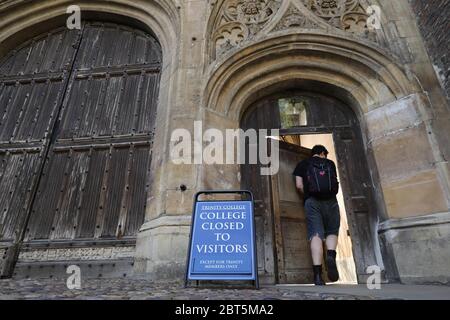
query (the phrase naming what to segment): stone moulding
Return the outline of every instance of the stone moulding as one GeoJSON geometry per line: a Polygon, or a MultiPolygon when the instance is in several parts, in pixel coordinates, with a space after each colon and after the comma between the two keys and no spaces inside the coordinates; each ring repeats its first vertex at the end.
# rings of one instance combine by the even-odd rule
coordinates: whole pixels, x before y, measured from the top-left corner
{"type": "Polygon", "coordinates": [[[106,247],[84,248],[64,248],[44,249],[22,250],[19,255],[19,262],[24,263],[22,262],[53,261],[77,261],[100,260],[111,260],[129,258],[134,258],[136,249],[135,246],[126,246],[122,247],[106,247]]]}
{"type": "Polygon", "coordinates": [[[381,234],[386,232],[390,230],[401,229],[407,229],[411,228],[437,225],[450,224],[450,212],[443,212],[423,216],[413,217],[398,219],[390,219],[383,222],[379,224],[378,233],[381,234]]]}
{"type": "Polygon", "coordinates": [[[192,215],[181,215],[169,216],[165,215],[167,216],[161,216],[157,218],[144,223],[141,228],[139,232],[143,232],[161,227],[169,227],[190,226],[191,224],[192,215]]]}
{"type": "Polygon", "coordinates": [[[337,36],[311,32],[303,34],[293,34],[274,36],[248,46],[239,51],[226,56],[221,62],[211,66],[209,81],[205,84],[204,105],[209,109],[237,120],[247,97],[257,89],[261,90],[272,81],[279,82],[284,77],[288,79],[302,78],[331,83],[351,93],[365,111],[369,106],[377,104],[386,104],[416,92],[420,92],[420,87],[415,81],[411,81],[397,62],[386,53],[373,46],[350,39],[337,36]],[[274,77],[277,79],[269,80],[265,86],[264,78],[274,77]],[[258,87],[252,87],[255,83],[259,83],[258,87]]]}

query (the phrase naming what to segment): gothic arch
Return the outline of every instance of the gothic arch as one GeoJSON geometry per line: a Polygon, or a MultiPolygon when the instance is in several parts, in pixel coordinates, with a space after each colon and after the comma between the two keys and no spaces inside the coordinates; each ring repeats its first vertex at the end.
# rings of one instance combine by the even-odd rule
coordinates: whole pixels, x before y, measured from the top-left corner
{"type": "Polygon", "coordinates": [[[355,112],[359,115],[379,106],[384,105],[416,92],[420,91],[417,82],[409,80],[403,69],[383,53],[373,47],[345,38],[309,32],[302,34],[291,34],[270,38],[249,46],[244,49],[229,56],[224,62],[217,66],[212,66],[210,72],[211,76],[207,82],[204,97],[204,103],[207,108],[212,110],[236,121],[251,101],[251,97],[259,91],[277,83],[288,80],[300,79],[317,81],[330,84],[343,90],[357,102],[358,108],[355,112]]]}

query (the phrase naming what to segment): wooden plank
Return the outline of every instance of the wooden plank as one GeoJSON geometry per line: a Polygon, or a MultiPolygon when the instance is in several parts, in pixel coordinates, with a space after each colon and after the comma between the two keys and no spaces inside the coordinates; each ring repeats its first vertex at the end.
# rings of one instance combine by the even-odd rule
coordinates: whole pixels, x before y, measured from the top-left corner
{"type": "MultiPolygon", "coordinates": [[[[133,180],[130,179],[137,177],[131,177],[131,172],[133,169],[133,165],[136,164],[134,160],[136,157],[136,150],[132,144],[129,149],[128,156],[126,164],[125,178],[120,206],[119,216],[115,233],[116,237],[119,239],[123,237],[125,232],[126,226],[127,217],[131,208],[132,199],[133,191],[137,191],[131,189],[130,186],[133,180]]],[[[139,191],[136,192],[139,193],[139,191]]]]}
{"type": "Polygon", "coordinates": [[[59,70],[65,70],[69,69],[72,65],[72,61],[73,61],[76,50],[78,47],[79,38],[81,32],[76,29],[71,30],[67,30],[62,34],[64,35],[61,44],[58,48],[58,53],[57,58],[54,63],[53,68],[59,70]]]}
{"type": "Polygon", "coordinates": [[[274,225],[276,258],[277,272],[277,280],[281,283],[285,283],[285,262],[284,253],[283,238],[281,220],[281,213],[280,209],[279,192],[278,179],[277,175],[271,175],[271,182],[273,213],[273,219],[274,225]]]}
{"type": "Polygon", "coordinates": [[[118,115],[122,119],[120,122],[119,131],[116,133],[123,134],[135,134],[136,130],[134,126],[135,120],[137,113],[136,114],[137,107],[140,102],[139,94],[141,79],[140,75],[133,75],[129,77],[131,81],[129,90],[127,90],[129,93],[127,101],[129,102],[121,109],[125,111],[118,115]]]}
{"type": "Polygon", "coordinates": [[[101,202],[102,186],[105,175],[106,177],[105,171],[107,167],[107,160],[109,157],[109,149],[105,150],[90,150],[91,154],[85,187],[83,191],[84,195],[79,214],[78,223],[79,225],[76,236],[78,238],[94,238],[97,224],[96,220],[99,210],[99,206],[101,202]]]}
{"type": "Polygon", "coordinates": [[[11,68],[8,74],[11,75],[23,74],[23,67],[26,62],[30,52],[31,52],[32,48],[30,46],[26,46],[26,47],[20,49],[11,57],[13,60],[11,68]]]}
{"type": "Polygon", "coordinates": [[[26,74],[30,74],[34,73],[38,70],[39,66],[39,61],[41,60],[44,53],[46,42],[46,37],[41,37],[43,38],[36,38],[31,47],[31,51],[25,64],[23,67],[23,73],[26,74]]]}
{"type": "Polygon", "coordinates": [[[106,88],[105,95],[104,107],[102,108],[101,115],[99,121],[98,128],[98,132],[99,136],[110,136],[112,133],[113,126],[117,109],[119,108],[119,104],[120,98],[123,92],[122,87],[124,81],[124,77],[115,77],[113,78],[108,78],[108,87],[106,88]]]}
{"type": "Polygon", "coordinates": [[[34,124],[33,120],[34,120],[38,112],[38,108],[45,93],[45,84],[39,83],[35,83],[30,87],[32,87],[30,95],[27,100],[23,107],[23,109],[19,118],[16,118],[16,125],[12,134],[14,136],[14,140],[19,140],[23,141],[28,140],[31,134],[34,124]]]}
{"type": "Polygon", "coordinates": [[[50,135],[51,128],[54,123],[56,117],[56,113],[61,102],[62,98],[62,89],[64,85],[64,81],[58,82],[51,82],[47,83],[47,87],[45,90],[45,95],[40,106],[39,111],[35,120],[35,124],[34,129],[30,138],[32,140],[36,140],[47,139],[50,135]]]}
{"type": "Polygon", "coordinates": [[[58,58],[57,53],[58,47],[60,46],[62,39],[64,30],[59,30],[49,33],[47,41],[47,45],[45,47],[45,53],[40,57],[43,57],[40,63],[38,70],[39,73],[43,72],[47,72],[53,68],[51,68],[55,60],[58,58]]]}
{"type": "Polygon", "coordinates": [[[55,228],[51,234],[51,239],[72,239],[76,231],[78,210],[78,205],[82,196],[81,188],[83,188],[86,175],[86,169],[88,158],[84,152],[78,152],[72,151],[68,160],[69,164],[67,167],[65,174],[66,176],[64,185],[62,188],[63,192],[60,193],[60,201],[58,214],[55,218],[53,225],[55,228]]]}
{"type": "Polygon", "coordinates": [[[128,203],[129,211],[127,217],[124,235],[127,236],[131,236],[136,235],[144,220],[147,197],[151,172],[150,173],[151,153],[150,148],[144,146],[135,148],[132,166],[130,169],[130,189],[128,194],[132,196],[130,198],[130,203],[128,203]]]}
{"type": "Polygon", "coordinates": [[[82,113],[82,107],[86,103],[87,97],[87,93],[83,90],[86,86],[85,81],[73,81],[71,88],[70,95],[66,106],[61,110],[60,121],[60,127],[58,135],[58,139],[65,138],[72,138],[74,137],[79,125],[82,113]]]}
{"type": "MultiPolygon", "coordinates": [[[[114,54],[112,60],[112,65],[117,66],[124,65],[128,63],[128,59],[127,55],[124,55],[125,52],[124,52],[123,48],[127,48],[128,50],[130,49],[130,45],[133,38],[133,33],[125,32],[122,30],[118,29],[115,33],[117,40],[114,42],[121,45],[117,47],[115,46],[113,51],[112,51],[114,54]]],[[[144,52],[141,52],[140,55],[144,55],[144,52]]]]}
{"type": "Polygon", "coordinates": [[[121,149],[113,149],[111,156],[111,165],[108,174],[108,180],[105,187],[107,192],[105,200],[104,213],[104,219],[101,237],[115,237],[115,234],[118,222],[121,207],[120,207],[123,191],[124,193],[124,188],[126,172],[126,166],[128,157],[129,149],[119,148],[121,149]]]}
{"type": "Polygon", "coordinates": [[[6,111],[3,115],[1,122],[2,124],[0,128],[0,141],[10,141],[15,127],[17,122],[20,115],[21,110],[27,99],[27,97],[30,92],[32,87],[29,85],[22,85],[20,84],[15,86],[14,90],[13,97],[6,111]]]}
{"type": "Polygon", "coordinates": [[[139,120],[137,127],[137,132],[148,133],[154,130],[155,125],[156,113],[159,89],[160,77],[160,73],[156,74],[145,74],[145,85],[143,88],[143,96],[141,104],[139,120]]]}
{"type": "Polygon", "coordinates": [[[47,159],[41,177],[41,181],[38,188],[34,205],[31,212],[30,220],[28,226],[29,231],[26,236],[25,240],[40,239],[47,239],[49,238],[53,220],[58,204],[59,194],[61,189],[65,166],[66,162],[67,154],[63,154],[59,156],[55,155],[47,159]]]}
{"type": "Polygon", "coordinates": [[[2,83],[0,85],[0,130],[3,125],[4,121],[4,116],[12,99],[16,92],[14,89],[16,87],[12,85],[6,85],[2,83]]]}
{"type": "Polygon", "coordinates": [[[13,241],[14,239],[13,233],[15,229],[15,225],[12,225],[12,221],[17,212],[11,211],[11,204],[13,201],[15,192],[17,187],[18,177],[23,165],[23,154],[17,154],[15,155],[7,155],[5,159],[6,161],[6,167],[4,171],[4,175],[1,181],[0,188],[2,192],[0,194],[0,206],[2,217],[0,221],[0,225],[2,226],[0,233],[2,240],[6,240],[13,241]]]}
{"type": "Polygon", "coordinates": [[[90,113],[91,117],[89,121],[89,126],[86,126],[86,133],[85,131],[86,136],[93,137],[97,138],[99,135],[101,119],[101,114],[102,116],[103,109],[109,107],[104,105],[106,98],[105,92],[110,82],[106,79],[96,79],[100,86],[98,89],[98,95],[96,100],[91,107],[90,113]]]}
{"type": "Polygon", "coordinates": [[[101,190],[100,194],[100,198],[98,206],[98,212],[96,218],[94,238],[101,238],[103,231],[105,220],[106,220],[105,215],[106,215],[105,210],[106,197],[108,192],[107,187],[110,175],[110,171],[112,166],[112,155],[113,147],[110,147],[106,155],[106,163],[105,170],[102,174],[101,190]]]}
{"type": "MultiPolygon", "coordinates": [[[[80,124],[75,136],[79,138],[84,137],[92,137],[91,127],[92,129],[93,124],[96,120],[95,116],[97,107],[103,97],[103,94],[101,90],[101,87],[104,80],[92,79],[89,82],[89,86],[84,88],[84,89],[89,91],[89,95],[87,96],[87,100],[83,107],[81,117],[80,124]]],[[[88,82],[84,81],[86,85],[88,82]]]]}
{"type": "Polygon", "coordinates": [[[16,242],[19,241],[23,230],[25,226],[28,208],[32,196],[33,186],[37,180],[37,176],[35,170],[40,161],[39,154],[37,153],[30,153],[24,152],[20,160],[23,164],[21,170],[16,172],[19,176],[14,186],[15,188],[14,194],[7,214],[10,219],[5,221],[5,225],[9,226],[11,232],[8,236],[12,239],[16,242]]]}

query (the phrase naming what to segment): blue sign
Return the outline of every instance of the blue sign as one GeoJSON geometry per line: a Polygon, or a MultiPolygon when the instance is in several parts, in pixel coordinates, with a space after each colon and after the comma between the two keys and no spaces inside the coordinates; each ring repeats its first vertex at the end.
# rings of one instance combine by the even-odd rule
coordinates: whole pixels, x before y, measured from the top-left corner
{"type": "Polygon", "coordinates": [[[255,254],[253,214],[252,201],[201,201],[195,203],[195,211],[193,217],[193,222],[188,270],[188,279],[193,280],[255,280],[255,254]]]}

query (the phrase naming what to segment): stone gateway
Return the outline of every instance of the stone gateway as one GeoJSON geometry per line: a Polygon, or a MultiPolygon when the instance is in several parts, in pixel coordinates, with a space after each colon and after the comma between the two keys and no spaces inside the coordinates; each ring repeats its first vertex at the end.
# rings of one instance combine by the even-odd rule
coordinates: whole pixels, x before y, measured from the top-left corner
{"type": "MultiPolygon", "coordinates": [[[[79,265],[82,278],[142,276],[152,280],[183,279],[189,239],[193,197],[198,190],[251,190],[255,197],[255,220],[259,278],[262,283],[311,283],[311,259],[308,249],[303,203],[290,174],[295,164],[307,157],[313,144],[325,144],[337,166],[342,191],[339,195],[342,222],[337,261],[343,280],[364,283],[371,276],[370,267],[379,266],[383,281],[409,283],[450,283],[450,118],[448,70],[448,38],[445,21],[450,14],[449,1],[425,3],[417,0],[211,0],[79,1],[79,29],[69,0],[0,0],[0,277],[66,277],[67,266],[79,265]],[[270,149],[271,141],[279,141],[279,167],[269,175],[259,174],[274,165],[271,161],[246,163],[190,163],[183,152],[178,155],[183,161],[172,161],[171,150],[181,141],[172,133],[179,128],[196,136],[194,121],[225,136],[228,130],[277,132],[277,136],[259,135],[244,147],[270,149]]],[[[239,229],[239,222],[229,224],[218,207],[214,219],[222,221],[204,226],[210,230],[239,229]]],[[[203,140],[201,148],[212,143],[217,157],[217,141],[203,140]]],[[[239,220],[239,208],[234,208],[232,219],[239,220]]],[[[202,250],[228,250],[224,248],[198,248],[202,250]]],[[[202,314],[208,311],[190,310],[202,314]]]]}

